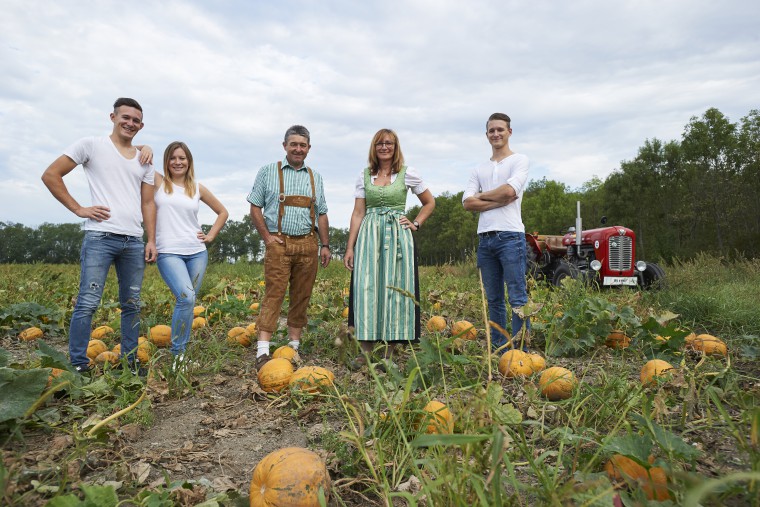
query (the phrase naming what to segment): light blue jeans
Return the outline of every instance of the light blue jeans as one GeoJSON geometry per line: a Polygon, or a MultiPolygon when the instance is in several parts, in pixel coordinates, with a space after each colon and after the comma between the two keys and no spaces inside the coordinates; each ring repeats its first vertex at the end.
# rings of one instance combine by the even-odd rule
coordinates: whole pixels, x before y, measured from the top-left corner
{"type": "Polygon", "coordinates": [[[157,266],[162,277],[174,296],[176,300],[172,318],[172,342],[171,349],[172,354],[177,355],[184,352],[190,339],[196,295],[200,289],[208,261],[208,253],[206,249],[199,253],[186,255],[166,253],[158,253],[157,266]]]}
{"type": "Polygon", "coordinates": [[[86,353],[91,332],[93,315],[99,306],[110,266],[114,264],[119,286],[119,298],[121,309],[121,355],[128,355],[129,361],[134,363],[140,324],[140,293],[144,271],[144,246],[142,238],[98,231],[86,231],[82,244],[80,256],[80,283],[78,296],[71,320],[69,334],[69,352],[72,365],[86,367],[89,362],[86,353]]]}
{"type": "MultiPolygon", "coordinates": [[[[512,308],[524,306],[528,301],[526,278],[526,249],[524,233],[516,232],[495,232],[480,235],[477,251],[477,263],[480,268],[487,299],[490,319],[506,330],[506,324],[505,283],[507,289],[508,301],[512,308]]],[[[506,343],[507,339],[501,332],[492,327],[491,332],[491,345],[494,350],[506,343]]],[[[513,336],[517,335],[523,327],[523,320],[516,313],[512,311],[511,330],[513,336]]],[[[528,318],[525,323],[527,329],[530,329],[530,321],[528,318]]]]}

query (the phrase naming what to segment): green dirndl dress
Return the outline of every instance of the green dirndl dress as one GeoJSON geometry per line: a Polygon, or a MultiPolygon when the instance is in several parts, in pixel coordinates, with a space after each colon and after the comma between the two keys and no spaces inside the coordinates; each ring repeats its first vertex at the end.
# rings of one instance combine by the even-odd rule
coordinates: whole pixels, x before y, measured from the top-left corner
{"type": "Polygon", "coordinates": [[[354,251],[354,263],[349,300],[349,313],[348,324],[353,327],[357,341],[396,342],[417,342],[420,335],[420,313],[415,301],[419,301],[419,284],[414,240],[411,230],[404,227],[398,222],[405,209],[408,190],[405,182],[406,166],[403,166],[393,183],[387,186],[374,186],[367,168],[364,173],[364,182],[366,206],[366,213],[359,230],[354,251]]]}

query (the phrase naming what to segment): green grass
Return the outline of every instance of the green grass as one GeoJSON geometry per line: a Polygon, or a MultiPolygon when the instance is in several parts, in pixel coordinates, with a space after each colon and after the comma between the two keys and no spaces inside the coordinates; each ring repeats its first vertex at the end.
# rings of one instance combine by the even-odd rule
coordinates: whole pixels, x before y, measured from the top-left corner
{"type": "MultiPolygon", "coordinates": [[[[480,340],[456,344],[450,333],[425,333],[421,342],[399,355],[400,369],[354,376],[342,367],[358,352],[340,314],[348,301],[342,292],[349,282],[349,273],[337,262],[319,272],[301,352],[315,364],[337,364],[335,389],[319,394],[288,393],[273,408],[294,419],[304,407],[318,404],[320,417],[332,427],[316,443],[336,457],[331,505],[386,505],[610,505],[618,494],[626,505],[649,502],[639,485],[613,484],[604,473],[604,462],[616,452],[646,464],[650,453],[669,476],[670,505],[759,505],[760,455],[757,442],[760,420],[757,354],[760,349],[760,311],[756,302],[760,262],[747,260],[731,262],[704,256],[667,267],[668,287],[660,292],[641,293],[630,290],[594,291],[572,282],[559,289],[531,284],[531,300],[543,305],[536,315],[531,348],[546,356],[548,366],[563,366],[573,371],[580,382],[570,399],[551,402],[539,393],[537,376],[504,380],[484,347],[481,287],[473,264],[421,268],[421,308],[425,319],[434,313],[443,315],[449,323],[466,318],[480,328],[480,340]],[[730,358],[703,358],[681,351],[686,332],[711,333],[728,342],[730,358]],[[425,435],[425,406],[431,399],[444,402],[456,419],[453,435],[425,435]],[[669,379],[645,388],[638,380],[640,367],[651,357],[665,358],[678,369],[669,379]],[[602,346],[607,332],[621,328],[633,339],[630,348],[614,351],[602,346]],[[653,340],[656,334],[672,337],[666,344],[653,340]]],[[[263,295],[261,265],[210,265],[199,301],[207,308],[209,326],[196,332],[189,353],[202,367],[169,381],[167,399],[187,397],[235,364],[247,367],[242,350],[226,343],[226,330],[255,320],[248,306],[263,295]]],[[[0,266],[0,322],[7,344],[24,325],[40,325],[48,335],[64,336],[77,286],[76,266],[0,266]]],[[[52,422],[52,416],[74,428],[75,452],[60,458],[61,471],[81,457],[87,441],[80,427],[91,414],[108,415],[139,399],[142,384],[122,375],[75,387],[70,401],[49,399],[37,413],[0,424],[5,456],[20,452],[18,442],[37,431],[59,432],[63,426],[52,422]]],[[[143,328],[170,321],[172,300],[153,266],[145,271],[143,328]]],[[[16,469],[0,465],[0,485],[5,486],[5,504],[20,505],[43,498],[16,469]]],[[[150,490],[134,485],[118,491],[120,500],[145,505],[168,498],[167,488],[150,490]]],[[[118,323],[116,281],[110,278],[95,323],[118,323]]],[[[47,365],[57,359],[19,349],[9,366],[17,371],[47,365]]],[[[154,418],[146,401],[122,420],[148,426],[164,423],[154,418]]],[[[60,488],[52,497],[75,493],[63,474],[51,474],[42,483],[60,488]]],[[[238,505],[233,496],[218,491],[215,500],[224,505],[238,505]]],[[[168,358],[157,358],[153,367],[168,373],[168,358]]],[[[284,344],[284,333],[278,333],[278,344],[284,344]]]]}

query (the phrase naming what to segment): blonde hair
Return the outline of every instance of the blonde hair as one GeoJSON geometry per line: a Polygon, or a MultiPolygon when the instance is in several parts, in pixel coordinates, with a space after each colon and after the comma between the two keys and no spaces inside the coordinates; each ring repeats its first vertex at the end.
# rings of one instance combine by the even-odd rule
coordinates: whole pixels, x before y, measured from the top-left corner
{"type": "Polygon", "coordinates": [[[395,174],[399,173],[404,163],[404,159],[397,134],[392,129],[380,129],[374,136],[371,142],[369,153],[368,161],[371,174],[377,174],[380,166],[376,145],[382,138],[384,136],[390,136],[395,144],[393,158],[391,162],[392,172],[395,174]]]}
{"type": "Polygon", "coordinates": [[[196,189],[193,160],[192,154],[186,144],[180,141],[174,141],[168,145],[164,153],[164,163],[163,167],[164,175],[163,183],[166,194],[173,194],[173,183],[170,174],[169,167],[170,159],[174,151],[178,148],[182,149],[187,157],[188,165],[188,169],[184,177],[183,185],[185,190],[185,194],[190,198],[194,197],[196,189]]]}

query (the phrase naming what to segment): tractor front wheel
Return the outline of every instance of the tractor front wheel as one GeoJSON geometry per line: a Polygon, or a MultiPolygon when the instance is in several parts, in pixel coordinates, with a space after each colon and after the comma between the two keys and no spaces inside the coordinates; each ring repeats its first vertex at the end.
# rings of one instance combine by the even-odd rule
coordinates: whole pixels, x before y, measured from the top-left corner
{"type": "Polygon", "coordinates": [[[659,289],[664,288],[666,275],[662,267],[654,263],[647,263],[647,267],[641,274],[641,285],[644,290],[659,289]]]}

